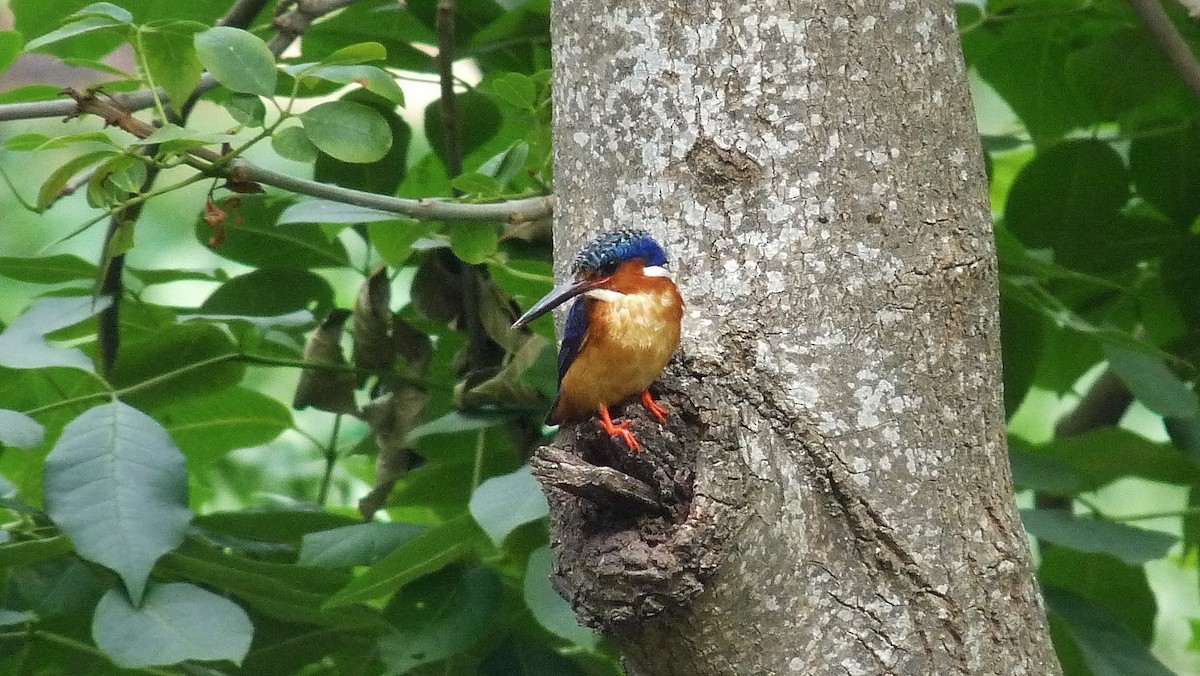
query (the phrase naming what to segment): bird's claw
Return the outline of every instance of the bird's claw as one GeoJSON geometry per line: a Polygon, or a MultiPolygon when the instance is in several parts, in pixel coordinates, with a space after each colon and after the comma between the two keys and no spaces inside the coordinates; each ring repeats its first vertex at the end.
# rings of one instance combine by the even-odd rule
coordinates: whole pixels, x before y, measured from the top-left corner
{"type": "Polygon", "coordinates": [[[642,449],[640,444],[630,429],[631,421],[626,420],[618,425],[613,423],[605,407],[601,412],[600,426],[604,432],[612,438],[620,438],[626,445],[631,453],[640,453],[642,449]]]}
{"type": "Polygon", "coordinates": [[[656,402],[655,402],[651,396],[648,389],[641,394],[641,401],[644,407],[653,415],[657,418],[660,423],[665,425],[667,421],[667,415],[668,411],[656,402]]]}

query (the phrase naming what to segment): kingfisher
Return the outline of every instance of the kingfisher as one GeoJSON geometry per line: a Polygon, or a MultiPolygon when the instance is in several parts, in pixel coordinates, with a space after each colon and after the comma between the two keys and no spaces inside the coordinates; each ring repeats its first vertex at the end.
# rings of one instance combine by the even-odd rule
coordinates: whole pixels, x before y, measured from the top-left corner
{"type": "Polygon", "coordinates": [[[624,229],[601,235],[584,246],[574,258],[571,280],[551,290],[512,325],[517,329],[570,300],[575,299],[567,318],[558,363],[559,393],[545,421],[552,426],[571,420],[583,420],[598,414],[600,428],[612,438],[620,438],[631,452],[639,453],[642,447],[630,429],[629,419],[614,425],[609,408],[639,396],[644,407],[662,423],[666,424],[667,410],[654,401],[647,388],[658,378],[679,345],[684,303],[666,267],[667,259],[662,247],[643,229],[624,229]]]}

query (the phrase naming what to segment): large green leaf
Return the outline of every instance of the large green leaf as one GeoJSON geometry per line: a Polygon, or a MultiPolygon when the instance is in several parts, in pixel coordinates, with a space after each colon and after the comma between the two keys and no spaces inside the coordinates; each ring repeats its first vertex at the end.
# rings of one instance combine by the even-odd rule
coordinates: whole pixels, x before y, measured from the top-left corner
{"type": "Polygon", "coordinates": [[[365,163],[376,162],[385,156],[393,143],[391,129],[382,115],[372,107],[348,101],[330,101],[313,107],[299,116],[308,137],[321,151],[342,162],[365,163]]]}
{"type": "Polygon", "coordinates": [[[544,518],[548,513],[548,506],[540,485],[533,476],[528,464],[515,472],[490,478],[482,483],[471,496],[468,509],[475,520],[497,546],[501,545],[508,534],[521,525],[544,518]]]}
{"type": "Polygon", "coordinates": [[[68,424],[46,460],[45,471],[45,498],[48,512],[56,524],[70,537],[80,555],[110,568],[120,575],[135,602],[140,601],[153,562],[179,544],[193,515],[187,506],[187,471],[184,457],[157,420],[122,402],[117,401],[88,410],[68,424]]]}
{"type": "Polygon", "coordinates": [[[1137,565],[1164,557],[1178,539],[1174,536],[1156,531],[1151,531],[1113,522],[1077,517],[1059,510],[1021,509],[1021,518],[1030,534],[1039,539],[1080,551],[1105,553],[1110,554],[1131,565],[1137,565]]]}
{"type": "Polygon", "coordinates": [[[1157,443],[1124,429],[1104,429],[1068,439],[1059,439],[1027,449],[1033,455],[1049,457],[1070,466],[1079,478],[1078,490],[1093,490],[1119,479],[1134,476],[1172,484],[1200,486],[1200,469],[1169,444],[1157,443]]]}
{"type": "Polygon", "coordinates": [[[108,306],[111,301],[107,298],[47,298],[40,301],[10,324],[0,335],[0,366],[18,369],[30,369],[57,366],[75,368],[90,372],[94,370],[91,360],[79,350],[74,348],[61,348],[50,345],[45,338],[46,334],[77,324],[108,306]]]}
{"type": "Polygon", "coordinates": [[[242,538],[274,542],[299,544],[305,534],[361,523],[357,519],[313,508],[305,509],[298,508],[290,510],[265,510],[219,511],[198,517],[195,522],[196,526],[221,534],[242,538]]]}
{"type": "Polygon", "coordinates": [[[382,523],[372,522],[305,534],[297,562],[303,565],[339,567],[363,565],[370,565],[428,531],[428,527],[401,523],[382,523]]]}
{"type": "Polygon", "coordinates": [[[1179,130],[1134,138],[1129,150],[1130,173],[1138,195],[1151,204],[1182,228],[1187,228],[1200,213],[1200,192],[1195,189],[1200,183],[1200,123],[1193,123],[1179,130]]]}
{"type": "Polygon", "coordinates": [[[261,268],[228,280],[215,290],[199,307],[200,312],[263,317],[283,315],[299,310],[309,310],[317,316],[323,316],[332,309],[334,300],[333,289],[323,277],[306,269],[292,268],[261,268]]]}
{"type": "MultiPolygon", "coordinates": [[[[279,228],[276,224],[287,202],[257,196],[244,196],[240,207],[230,213],[226,240],[215,248],[215,252],[225,258],[254,267],[271,268],[289,268],[342,267],[350,264],[345,248],[337,239],[330,240],[318,225],[297,224],[279,228]]],[[[207,243],[213,235],[210,229],[201,217],[194,226],[198,242],[207,243]]]]}
{"type": "Polygon", "coordinates": [[[196,53],[200,61],[218,81],[233,92],[270,96],[274,94],[278,74],[273,56],[265,43],[259,38],[245,31],[233,27],[217,26],[194,36],[196,53]]]}
{"type": "Polygon", "coordinates": [[[1066,590],[1050,587],[1043,591],[1049,610],[1063,619],[1082,652],[1087,665],[1095,676],[1173,676],[1173,672],[1155,658],[1147,645],[1142,642],[1107,609],[1066,590]]]}
{"type": "Polygon", "coordinates": [[[166,91],[172,105],[177,111],[198,84],[204,67],[197,56],[193,41],[195,34],[205,30],[205,25],[197,22],[168,20],[155,22],[139,27],[136,36],[137,52],[144,62],[153,83],[166,91]]]}
{"type": "Polygon", "coordinates": [[[421,665],[440,661],[464,650],[481,639],[498,608],[502,591],[501,582],[492,570],[480,567],[464,571],[456,567],[432,574],[405,588],[393,599],[386,611],[396,630],[379,639],[380,657],[391,674],[403,674],[421,665]]]}
{"type": "Polygon", "coordinates": [[[1096,116],[1088,102],[1081,99],[1070,85],[1065,70],[1066,59],[1075,50],[1075,32],[1080,24],[1076,17],[1064,15],[1065,19],[1056,20],[1048,16],[1040,20],[1021,18],[989,23],[986,30],[976,30],[964,37],[964,49],[971,64],[983,79],[995,89],[1021,118],[1034,141],[1040,145],[1049,144],[1073,129],[1091,124],[1096,121],[1096,116]]]}
{"type": "Polygon", "coordinates": [[[293,425],[290,410],[274,398],[250,389],[235,387],[226,389],[212,395],[156,408],[150,412],[164,427],[179,446],[195,470],[198,466],[213,461],[229,451],[268,443],[293,425]]]}
{"type": "Polygon", "coordinates": [[[15,411],[0,409],[0,444],[7,446],[29,450],[38,446],[43,442],[45,430],[37,421],[22,413],[15,411]]]}
{"type": "Polygon", "coordinates": [[[91,280],[96,278],[97,270],[95,265],[71,254],[60,254],[47,257],[0,257],[0,276],[21,281],[42,284],[54,284],[84,279],[91,280]]]}
{"type": "Polygon", "coordinates": [[[550,583],[552,568],[550,547],[546,545],[534,551],[529,557],[524,578],[523,595],[525,603],[539,624],[549,631],[578,645],[594,650],[599,639],[595,632],[580,625],[569,603],[554,590],[550,583]]]}
{"type": "Polygon", "coordinates": [[[1106,608],[1115,615],[1146,644],[1152,640],[1157,609],[1156,600],[1147,580],[1144,566],[1131,566],[1107,554],[1088,553],[1057,546],[1046,545],[1042,547],[1038,576],[1043,588],[1054,587],[1068,590],[1106,608]]]}
{"type": "Polygon", "coordinates": [[[1131,252],[1122,240],[1128,238],[1118,212],[1129,199],[1129,181],[1122,159],[1109,144],[1095,140],[1078,140],[1065,142],[1042,151],[1020,172],[1013,184],[1006,204],[1005,221],[1010,231],[1030,248],[1051,248],[1056,261],[1073,269],[1087,271],[1103,271],[1118,267],[1127,261],[1131,252]]]}
{"type": "Polygon", "coordinates": [[[389,595],[415,579],[440,569],[474,551],[478,530],[468,517],[464,516],[442,524],[415,538],[402,547],[372,566],[329,600],[326,606],[332,608],[366,601],[389,595]]]}
{"type": "Polygon", "coordinates": [[[228,660],[239,664],[249,649],[254,629],[247,614],[234,602],[188,583],[170,583],[152,585],[138,608],[132,605],[119,589],[111,589],[97,606],[93,620],[93,636],[97,644],[119,667],[130,668],[175,664],[187,660],[228,660]]]}
{"type": "Polygon", "coordinates": [[[109,375],[110,383],[119,388],[139,387],[124,398],[132,404],[151,408],[225,390],[241,382],[246,366],[230,357],[236,354],[237,348],[227,333],[212,324],[187,323],[159,327],[156,331],[137,335],[125,341],[115,366],[109,375]]]}
{"type": "MultiPolygon", "coordinates": [[[[408,153],[412,138],[412,131],[408,124],[397,114],[393,103],[367,92],[357,91],[343,96],[344,101],[366,105],[380,114],[390,130],[392,142],[386,153],[376,161],[366,163],[354,162],[345,162],[330,155],[322,153],[317,157],[313,175],[316,180],[385,195],[395,194],[398,186],[406,176],[408,167],[408,153]]],[[[435,196],[429,192],[420,197],[435,196]]],[[[392,213],[391,218],[396,219],[397,215],[392,213]]]]}
{"type": "Polygon", "coordinates": [[[1165,417],[1190,418],[1200,413],[1200,398],[1179,379],[1161,359],[1144,353],[1107,345],[1105,349],[1109,364],[1113,371],[1145,406],[1165,417]]]}

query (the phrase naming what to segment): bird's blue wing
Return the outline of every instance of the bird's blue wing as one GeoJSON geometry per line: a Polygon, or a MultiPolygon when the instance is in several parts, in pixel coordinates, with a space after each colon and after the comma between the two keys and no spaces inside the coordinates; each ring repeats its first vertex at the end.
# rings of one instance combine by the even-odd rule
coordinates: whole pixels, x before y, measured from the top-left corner
{"type": "Polygon", "coordinates": [[[580,298],[574,302],[569,312],[565,325],[563,338],[559,353],[558,366],[558,380],[560,388],[564,376],[578,354],[588,327],[588,319],[584,300],[580,298]]]}

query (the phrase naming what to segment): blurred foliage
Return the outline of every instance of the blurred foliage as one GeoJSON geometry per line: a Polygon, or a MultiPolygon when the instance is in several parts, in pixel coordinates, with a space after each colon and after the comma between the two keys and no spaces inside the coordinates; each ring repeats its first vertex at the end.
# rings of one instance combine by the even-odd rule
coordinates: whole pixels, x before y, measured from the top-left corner
{"type": "MultiPolygon", "coordinates": [[[[317,181],[386,195],[482,202],[546,194],[551,183],[548,1],[459,0],[453,40],[463,70],[455,83],[458,125],[446,125],[438,99],[421,107],[436,80],[437,2],[364,0],[311,26],[296,57],[280,59],[268,49],[269,11],[247,30],[212,27],[231,2],[208,0],[185,3],[12,0],[16,31],[0,34],[0,67],[31,50],[96,70],[110,92],[158,85],[169,94],[152,112],[171,121],[205,70],[223,86],[206,94],[194,119],[161,127],[148,144],[89,120],[4,135],[3,166],[19,194],[37,172],[27,208],[79,219],[43,225],[45,242],[68,241],[81,224],[119,219],[105,251],[16,255],[0,258],[0,276],[26,300],[0,332],[0,625],[0,660],[22,673],[153,673],[619,674],[612,647],[576,624],[568,607],[549,587],[545,503],[524,462],[541,438],[540,419],[556,387],[550,322],[537,322],[538,335],[509,330],[516,311],[551,288],[548,226],[418,221],[187,171],[195,147],[309,168],[317,181]],[[124,266],[117,364],[98,371],[96,281],[127,252],[141,267],[124,266]],[[142,224],[125,217],[148,172],[165,170],[142,224]],[[138,72],[124,74],[100,60],[122,45],[132,45],[138,72]],[[447,129],[461,128],[462,175],[451,176],[447,129]],[[193,303],[161,289],[204,290],[193,303]],[[170,254],[142,257],[168,237],[170,254]],[[182,267],[178,260],[210,260],[209,268],[182,267]]],[[[1161,428],[1159,434],[1119,427],[1125,410],[1085,431],[1046,440],[1011,436],[1014,481],[1042,498],[1024,517],[1041,550],[1039,570],[1066,674],[1169,673],[1150,651],[1159,605],[1145,577],[1148,561],[1195,569],[1200,520],[1200,408],[1193,390],[1200,337],[1200,109],[1123,1],[1000,0],[958,7],[965,54],[974,75],[1012,122],[983,136],[993,191],[1001,272],[1006,409],[1029,418],[1058,416],[1025,401],[1085,389],[1106,368],[1161,428]],[[1094,492],[1132,476],[1190,490],[1189,507],[1145,505],[1174,518],[1174,533],[1147,530],[1095,508],[1094,492]]],[[[3,104],[54,97],[44,85],[4,92],[3,104]]],[[[1200,47],[1200,29],[1172,6],[1173,19],[1189,42],[1200,47]]]]}

